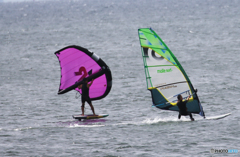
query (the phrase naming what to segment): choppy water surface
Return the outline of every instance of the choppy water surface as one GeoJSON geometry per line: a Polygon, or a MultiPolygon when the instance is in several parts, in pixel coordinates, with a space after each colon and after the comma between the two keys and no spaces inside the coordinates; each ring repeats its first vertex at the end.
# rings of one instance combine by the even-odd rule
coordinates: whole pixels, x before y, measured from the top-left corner
{"type": "MultiPolygon", "coordinates": [[[[210,153],[210,149],[236,149],[240,151],[239,142],[239,114],[239,93],[240,87],[239,58],[240,42],[239,38],[240,28],[239,10],[240,2],[223,0],[215,1],[206,0],[198,1],[185,0],[177,1],[172,0],[164,1],[150,0],[146,1],[104,0],[99,1],[91,0],[87,1],[79,0],[74,1],[50,1],[11,3],[0,3],[0,106],[1,111],[0,116],[0,156],[222,156],[239,156],[239,153],[231,154],[216,154],[210,153]],[[147,91],[140,47],[138,39],[137,28],[152,27],[166,43],[182,64],[198,93],[207,117],[232,112],[232,115],[220,120],[204,120],[198,115],[194,115],[196,122],[190,122],[187,117],[177,121],[177,112],[162,111],[151,107],[151,92],[147,91]],[[62,95],[57,95],[60,78],[60,67],[54,52],[66,46],[73,44],[83,46],[94,52],[104,60],[111,68],[113,79],[113,86],[109,95],[104,99],[93,102],[96,113],[108,113],[109,118],[80,122],[72,119],[71,115],[80,113],[80,99],[75,99],[75,91],[62,95]]],[[[92,113],[88,105],[85,113],[92,113]]]]}

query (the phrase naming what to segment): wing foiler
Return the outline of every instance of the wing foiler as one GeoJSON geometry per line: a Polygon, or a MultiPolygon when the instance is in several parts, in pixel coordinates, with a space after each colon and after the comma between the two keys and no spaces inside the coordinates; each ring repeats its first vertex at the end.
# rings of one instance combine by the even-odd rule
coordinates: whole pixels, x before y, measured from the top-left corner
{"type": "Polygon", "coordinates": [[[94,79],[93,83],[90,89],[89,90],[89,95],[92,101],[93,100],[98,100],[107,96],[111,89],[112,85],[112,77],[111,72],[109,68],[104,61],[95,54],[82,47],[74,45],[70,46],[68,46],[62,49],[55,52],[55,54],[58,58],[60,64],[61,72],[61,79],[58,94],[63,94],[70,91],[74,89],[81,93],[82,93],[81,89],[76,88],[83,83],[83,79],[86,78],[90,81],[94,79]]]}
{"type": "Polygon", "coordinates": [[[144,66],[146,78],[147,86],[148,89],[151,93],[153,105],[159,109],[175,111],[179,111],[177,105],[177,97],[180,93],[183,98],[187,98],[190,94],[192,96],[187,104],[188,112],[200,114],[201,116],[205,117],[204,112],[196,92],[195,91],[191,82],[186,73],[177,59],[167,46],[155,32],[150,28],[143,28],[138,30],[139,38],[141,47],[144,66]]]}

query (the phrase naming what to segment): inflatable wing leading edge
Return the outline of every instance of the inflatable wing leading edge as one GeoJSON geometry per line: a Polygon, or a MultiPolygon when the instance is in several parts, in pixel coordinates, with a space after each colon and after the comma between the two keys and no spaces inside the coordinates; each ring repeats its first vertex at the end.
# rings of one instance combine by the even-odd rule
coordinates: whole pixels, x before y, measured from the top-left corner
{"type": "Polygon", "coordinates": [[[108,95],[111,89],[112,85],[112,79],[111,72],[109,68],[104,61],[95,54],[82,47],[74,45],[70,46],[68,46],[54,53],[58,57],[61,69],[61,79],[58,94],[63,94],[74,89],[81,93],[82,95],[82,93],[81,89],[76,88],[83,83],[83,78],[87,78],[89,82],[93,79],[94,79],[93,83],[89,90],[89,95],[92,101],[93,100],[97,100],[103,98],[108,95]]]}

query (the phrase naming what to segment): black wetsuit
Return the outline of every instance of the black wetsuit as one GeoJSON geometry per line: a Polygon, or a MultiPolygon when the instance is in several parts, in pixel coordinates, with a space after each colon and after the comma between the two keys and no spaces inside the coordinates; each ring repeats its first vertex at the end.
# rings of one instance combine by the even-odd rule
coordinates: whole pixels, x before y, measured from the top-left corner
{"type": "Polygon", "coordinates": [[[186,105],[188,101],[184,101],[183,103],[183,101],[179,101],[177,104],[177,105],[179,109],[179,114],[178,118],[180,119],[182,114],[183,115],[185,115],[183,116],[189,115],[192,121],[193,120],[194,120],[192,116],[192,114],[187,112],[187,108],[186,105]]]}
{"type": "Polygon", "coordinates": [[[86,100],[88,103],[89,104],[91,104],[91,100],[89,96],[89,88],[87,86],[88,84],[87,83],[83,83],[82,86],[82,103],[85,103],[86,100]]]}

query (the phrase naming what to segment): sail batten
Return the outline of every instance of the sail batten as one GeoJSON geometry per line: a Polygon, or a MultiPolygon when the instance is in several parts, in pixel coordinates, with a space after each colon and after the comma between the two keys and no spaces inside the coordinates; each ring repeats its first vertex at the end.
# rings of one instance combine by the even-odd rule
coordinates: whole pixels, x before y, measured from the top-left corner
{"type": "MultiPolygon", "coordinates": [[[[154,88],[158,88],[172,85],[177,84],[183,83],[187,83],[187,81],[183,81],[181,82],[177,82],[169,84],[158,86],[154,88]]],[[[189,91],[188,89],[187,91],[189,91]]],[[[183,93],[183,92],[182,91],[182,93],[183,93]]]]}
{"type": "Polygon", "coordinates": [[[167,50],[166,48],[156,47],[154,47],[150,45],[142,45],[142,47],[144,47],[154,49],[167,50]]]}
{"type": "Polygon", "coordinates": [[[158,108],[161,109],[174,111],[178,111],[178,107],[176,107],[176,103],[177,99],[176,94],[177,96],[180,92],[184,98],[188,96],[193,95],[192,101],[187,104],[188,111],[192,113],[198,113],[203,112],[201,104],[189,78],[186,73],[177,59],[171,51],[159,36],[150,28],[143,28],[138,30],[139,37],[142,53],[146,78],[147,85],[147,89],[151,92],[153,104],[158,108]],[[189,92],[183,92],[187,90],[189,92]]]}
{"type": "Polygon", "coordinates": [[[144,66],[147,67],[161,67],[170,66],[174,66],[172,65],[155,65],[153,66],[144,66]]]}

